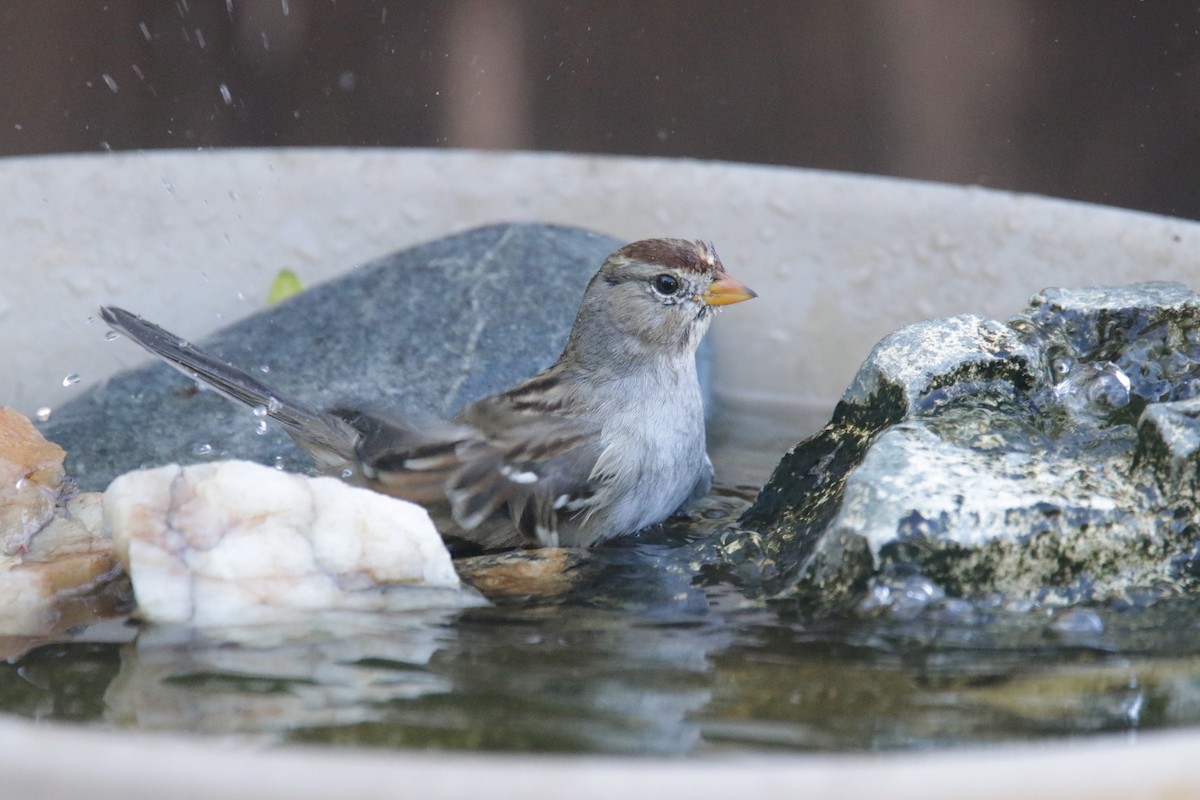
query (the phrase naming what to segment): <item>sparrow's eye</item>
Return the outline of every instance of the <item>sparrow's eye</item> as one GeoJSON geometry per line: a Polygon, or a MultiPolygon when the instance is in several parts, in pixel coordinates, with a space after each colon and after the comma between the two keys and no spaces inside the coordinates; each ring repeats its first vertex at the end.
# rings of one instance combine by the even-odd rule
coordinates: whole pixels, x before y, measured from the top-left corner
{"type": "Polygon", "coordinates": [[[673,275],[666,273],[655,276],[652,280],[652,286],[658,293],[668,296],[676,294],[679,290],[680,286],[680,281],[673,275]]]}

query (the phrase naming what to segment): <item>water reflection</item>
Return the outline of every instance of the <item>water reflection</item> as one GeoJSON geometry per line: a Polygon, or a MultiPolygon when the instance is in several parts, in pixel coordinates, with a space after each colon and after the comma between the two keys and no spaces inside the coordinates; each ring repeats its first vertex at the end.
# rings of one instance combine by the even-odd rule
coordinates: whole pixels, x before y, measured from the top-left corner
{"type": "Polygon", "coordinates": [[[104,694],[106,720],[118,727],[228,734],[236,733],[278,736],[298,727],[350,724],[376,719],[386,704],[450,690],[449,682],[424,669],[446,633],[442,626],[452,615],[442,612],[386,617],[375,615],[326,615],[308,622],[286,626],[198,631],[179,627],[155,626],[142,629],[134,642],[121,648],[121,668],[104,694]]]}
{"type": "MultiPolygon", "coordinates": [[[[791,608],[753,603],[726,587],[708,587],[702,611],[693,596],[677,596],[669,582],[646,588],[642,607],[616,607],[576,588],[570,602],[515,601],[495,607],[395,617],[352,615],[324,617],[294,626],[199,632],[167,627],[110,628],[99,640],[45,644],[0,665],[0,708],[29,718],[73,721],[125,729],[200,732],[274,743],[286,741],[379,747],[670,755],[727,752],[915,748],[1115,731],[1127,732],[1200,723],[1200,629],[1194,601],[1171,601],[1136,610],[1095,609],[1104,627],[1084,637],[1054,627],[1057,612],[978,609],[971,623],[951,623],[931,612],[911,619],[854,617],[831,621],[805,620],[791,608]]],[[[640,580],[633,549],[609,551],[581,569],[625,587],[640,580]]]]}
{"type": "Polygon", "coordinates": [[[531,552],[508,557],[520,577],[494,607],[388,616],[352,614],[319,615],[285,626],[199,631],[108,623],[27,650],[28,640],[0,640],[9,660],[0,664],[0,709],[32,719],[70,721],[123,729],[200,732],[266,743],[298,742],[397,748],[672,755],[740,752],[916,748],[1200,724],[1200,606],[1189,598],[1073,610],[976,602],[966,611],[935,601],[901,614],[861,610],[839,619],[809,619],[796,604],[751,600],[726,583],[697,584],[703,530],[735,517],[745,499],[735,493],[717,496],[731,507],[704,509],[678,527],[619,546],[553,556],[531,552]]]}

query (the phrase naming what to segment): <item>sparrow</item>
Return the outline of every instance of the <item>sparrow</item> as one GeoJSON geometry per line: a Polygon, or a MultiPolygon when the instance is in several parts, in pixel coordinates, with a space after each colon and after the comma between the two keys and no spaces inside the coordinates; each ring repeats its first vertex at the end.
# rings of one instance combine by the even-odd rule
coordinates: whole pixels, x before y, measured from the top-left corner
{"type": "Polygon", "coordinates": [[[326,469],[381,492],[425,505],[443,536],[489,550],[524,545],[586,547],[654,525],[710,491],[713,469],[706,452],[704,413],[694,354],[717,309],[756,297],[754,292],[726,273],[711,243],[662,238],[633,242],[610,254],[589,282],[564,350],[550,367],[510,389],[468,404],[453,421],[339,408],[318,411],[271,390],[255,378],[136,315],[112,305],[100,308],[107,325],[214,390],[272,417],[326,469]]]}

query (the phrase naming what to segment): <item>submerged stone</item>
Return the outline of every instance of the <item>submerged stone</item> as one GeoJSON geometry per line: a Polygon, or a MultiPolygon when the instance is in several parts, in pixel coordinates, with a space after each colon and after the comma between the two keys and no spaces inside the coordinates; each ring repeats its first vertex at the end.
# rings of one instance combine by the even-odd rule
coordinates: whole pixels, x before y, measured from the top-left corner
{"type": "Polygon", "coordinates": [[[709,544],[709,561],[723,564],[720,573],[759,593],[795,599],[819,611],[892,605],[898,617],[943,591],[949,598],[1004,598],[1056,605],[1188,592],[1200,586],[1200,498],[1197,493],[1200,441],[1200,297],[1179,284],[1151,283],[1075,290],[1049,289],[1035,296],[1024,312],[1005,323],[967,316],[923,322],[902,328],[877,344],[825,428],[787,453],[755,503],[732,529],[709,544]],[[931,580],[933,594],[911,589],[931,580]],[[911,575],[910,591],[894,589],[911,575]]]}

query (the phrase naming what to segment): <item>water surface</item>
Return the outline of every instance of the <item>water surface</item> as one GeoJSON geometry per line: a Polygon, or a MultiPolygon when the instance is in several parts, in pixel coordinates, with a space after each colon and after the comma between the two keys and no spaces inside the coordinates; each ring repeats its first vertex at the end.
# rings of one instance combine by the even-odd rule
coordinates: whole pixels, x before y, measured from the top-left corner
{"type": "Polygon", "coordinates": [[[921,586],[896,586],[888,603],[869,603],[842,619],[812,620],[788,603],[753,599],[703,573],[694,544],[736,518],[789,440],[765,425],[737,441],[716,428],[713,453],[725,483],[705,509],[623,544],[570,555],[565,569],[489,608],[395,616],[333,614],[298,625],[201,632],[169,627],[139,627],[117,617],[50,641],[2,640],[7,660],[0,665],[0,710],[32,719],[78,723],[99,728],[198,732],[263,744],[298,742],[388,748],[656,755],[954,747],[972,743],[1143,730],[1200,723],[1200,602],[1187,600],[1070,611],[1022,603],[965,603],[925,595],[921,586]]]}

